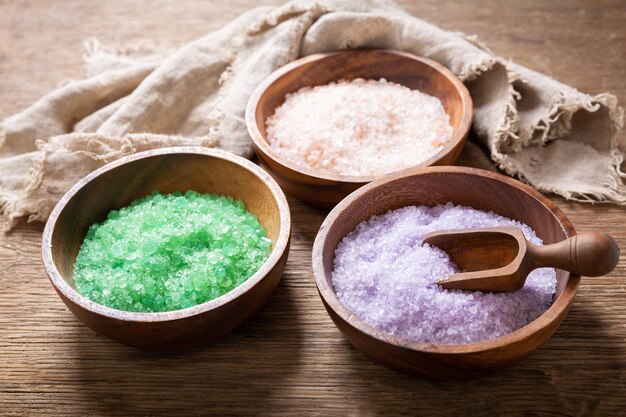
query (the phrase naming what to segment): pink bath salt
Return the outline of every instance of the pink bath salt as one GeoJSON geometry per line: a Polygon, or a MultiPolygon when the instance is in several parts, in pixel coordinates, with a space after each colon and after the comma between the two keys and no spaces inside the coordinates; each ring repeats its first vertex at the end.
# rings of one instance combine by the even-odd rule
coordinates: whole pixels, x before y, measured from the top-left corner
{"type": "Polygon", "coordinates": [[[436,247],[422,243],[423,236],[432,231],[500,226],[514,226],[520,228],[529,242],[543,244],[530,227],[522,223],[491,213],[449,203],[434,207],[410,206],[391,211],[362,222],[340,242],[335,251],[332,281],[337,295],[342,304],[357,317],[372,326],[386,333],[409,341],[442,344],[463,344],[493,339],[514,331],[533,321],[550,307],[556,288],[556,271],[551,268],[537,269],[529,275],[523,288],[510,293],[488,293],[444,289],[435,283],[450,274],[460,272],[447,254],[436,247]]]}
{"type": "Polygon", "coordinates": [[[440,100],[435,97],[383,79],[377,80],[356,79],[312,87],[306,87],[286,96],[285,100],[266,121],[267,139],[272,149],[279,155],[297,165],[324,173],[355,176],[380,175],[410,167],[425,161],[438,153],[452,137],[452,126],[440,100]]]}

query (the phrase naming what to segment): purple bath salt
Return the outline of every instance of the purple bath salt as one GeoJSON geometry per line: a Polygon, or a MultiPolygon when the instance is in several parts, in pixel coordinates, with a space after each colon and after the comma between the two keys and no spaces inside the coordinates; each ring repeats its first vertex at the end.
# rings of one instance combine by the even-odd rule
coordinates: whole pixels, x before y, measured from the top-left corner
{"type": "Polygon", "coordinates": [[[500,226],[514,226],[520,228],[528,240],[536,245],[543,243],[528,225],[495,214],[449,203],[434,207],[410,206],[391,211],[362,222],[340,242],[336,249],[332,279],[338,297],[345,307],[366,323],[388,334],[411,341],[441,344],[463,344],[493,339],[520,328],[539,317],[551,304],[556,288],[556,274],[553,268],[538,268],[529,275],[523,288],[510,293],[488,293],[444,289],[435,283],[450,274],[460,272],[445,252],[433,246],[422,244],[423,236],[432,231],[500,226]]]}

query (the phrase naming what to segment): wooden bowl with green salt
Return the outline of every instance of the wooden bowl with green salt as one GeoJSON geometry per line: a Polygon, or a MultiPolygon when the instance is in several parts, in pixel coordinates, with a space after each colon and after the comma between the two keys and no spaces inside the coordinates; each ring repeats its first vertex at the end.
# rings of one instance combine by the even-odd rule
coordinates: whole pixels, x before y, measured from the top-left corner
{"type": "Polygon", "coordinates": [[[55,289],[65,304],[80,320],[99,333],[126,344],[149,349],[180,349],[217,339],[234,330],[264,305],[280,281],[288,257],[290,238],[290,211],[282,190],[268,174],[250,161],[223,151],[197,147],[178,147],[147,151],[119,159],[89,174],[68,191],[52,211],[43,233],[42,252],[44,266],[55,289]]]}
{"type": "Polygon", "coordinates": [[[465,144],[472,120],[473,104],[467,88],[450,70],[435,61],[402,51],[383,49],[355,49],[316,54],[304,57],[279,68],[259,84],[249,99],[246,111],[246,124],[256,153],[262,164],[285,190],[304,201],[324,207],[332,207],[356,189],[380,177],[399,170],[439,165],[453,165],[465,144]],[[429,106],[434,106],[446,121],[446,137],[442,141],[421,133],[435,128],[440,120],[421,116],[435,110],[429,106]],[[337,83],[343,90],[356,83],[360,84],[343,95],[336,91],[320,90],[329,86],[337,90],[337,83]],[[295,97],[306,91],[309,102],[301,95],[298,107],[295,97]],[[386,91],[375,88],[382,78],[386,91]],[[430,144],[436,144],[436,148],[425,150],[430,144]],[[335,148],[334,144],[346,141],[335,148]],[[287,122],[286,113],[291,115],[287,122]]]}

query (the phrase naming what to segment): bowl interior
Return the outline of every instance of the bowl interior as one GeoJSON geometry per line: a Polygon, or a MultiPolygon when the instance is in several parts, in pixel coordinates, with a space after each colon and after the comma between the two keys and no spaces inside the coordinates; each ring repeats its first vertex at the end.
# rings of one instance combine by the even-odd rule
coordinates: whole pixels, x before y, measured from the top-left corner
{"type": "Polygon", "coordinates": [[[68,199],[56,220],[51,239],[51,251],[53,263],[65,281],[74,289],[73,267],[79,249],[89,227],[96,222],[102,222],[111,210],[127,206],[132,200],[146,196],[155,190],[165,193],[191,190],[202,193],[211,193],[231,196],[244,202],[246,209],[257,216],[272,242],[272,250],[276,247],[281,230],[280,210],[276,198],[271,189],[259,176],[231,160],[208,154],[179,152],[140,157],[101,172],[97,171],[91,174],[76,185],[77,192],[68,199]]]}
{"type": "MultiPolygon", "coordinates": [[[[575,234],[574,230],[570,222],[556,206],[537,192],[516,181],[498,174],[480,170],[456,167],[425,168],[409,176],[396,175],[389,179],[373,183],[359,190],[341,202],[329,216],[323,226],[314,249],[314,268],[320,292],[330,306],[347,321],[350,315],[340,303],[335,294],[331,278],[333,267],[335,249],[344,236],[353,230],[358,223],[377,214],[382,214],[390,210],[411,205],[422,205],[433,206],[450,202],[494,213],[524,222],[533,229],[545,244],[555,243],[575,234]]],[[[552,306],[557,302],[568,286],[568,282],[577,285],[578,277],[572,281],[573,275],[566,271],[557,270],[557,287],[552,306]]],[[[371,328],[370,333],[379,334],[371,328]]],[[[370,327],[361,322],[362,327],[370,327]]],[[[356,320],[350,319],[353,324],[356,320]]]]}
{"type": "Polygon", "coordinates": [[[471,100],[462,83],[448,70],[436,62],[398,51],[374,49],[349,50],[309,56],[287,65],[270,77],[259,87],[260,91],[254,108],[247,111],[253,111],[256,126],[267,146],[265,120],[274,113],[276,108],[284,102],[286,94],[294,92],[303,87],[322,85],[335,81],[359,78],[378,80],[382,78],[434,96],[440,99],[454,129],[451,143],[460,141],[468,131],[471,117],[471,100]]]}

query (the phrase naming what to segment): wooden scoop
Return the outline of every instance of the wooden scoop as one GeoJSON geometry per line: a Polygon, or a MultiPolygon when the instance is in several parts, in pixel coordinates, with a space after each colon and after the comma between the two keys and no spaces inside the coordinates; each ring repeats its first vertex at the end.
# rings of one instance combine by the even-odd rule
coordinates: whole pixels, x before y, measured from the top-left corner
{"type": "Polygon", "coordinates": [[[619,261],[619,249],[614,239],[606,234],[598,232],[584,232],[552,245],[538,246],[527,241],[521,230],[515,227],[506,226],[478,229],[448,230],[430,233],[424,237],[424,242],[438,247],[448,253],[457,266],[465,272],[450,275],[437,283],[446,289],[454,289],[503,292],[519,290],[523,287],[528,274],[536,268],[553,267],[569,271],[581,276],[600,276],[610,273],[619,261]]]}

